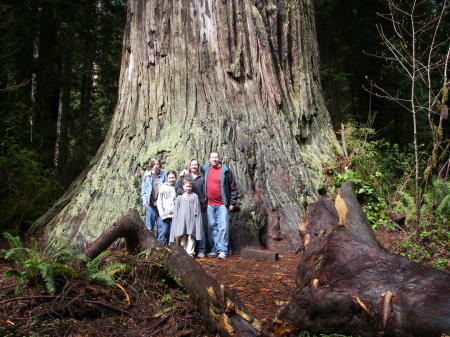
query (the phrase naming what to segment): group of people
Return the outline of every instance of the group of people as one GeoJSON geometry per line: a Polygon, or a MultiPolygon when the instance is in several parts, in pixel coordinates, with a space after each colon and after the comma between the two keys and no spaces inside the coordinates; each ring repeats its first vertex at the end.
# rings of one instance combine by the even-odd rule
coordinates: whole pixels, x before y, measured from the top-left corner
{"type": "Polygon", "coordinates": [[[149,161],[149,165],[142,178],[141,193],[142,204],[145,209],[145,224],[148,230],[152,233],[156,223],[156,237],[159,242],[165,245],[172,243],[181,244],[188,254],[193,257],[203,258],[207,256],[225,259],[228,254],[230,212],[236,208],[237,202],[237,189],[234,177],[229,168],[220,161],[220,156],[218,152],[211,152],[209,162],[201,167],[197,159],[191,159],[186,168],[181,171],[179,179],[177,181],[177,173],[171,170],[166,173],[161,168],[161,163],[159,159],[154,158],[149,161]]]}

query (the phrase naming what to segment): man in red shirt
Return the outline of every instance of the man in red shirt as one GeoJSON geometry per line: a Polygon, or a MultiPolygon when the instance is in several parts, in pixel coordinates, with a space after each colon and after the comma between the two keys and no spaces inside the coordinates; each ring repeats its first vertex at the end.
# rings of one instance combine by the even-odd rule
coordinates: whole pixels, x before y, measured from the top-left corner
{"type": "Polygon", "coordinates": [[[208,236],[211,247],[211,251],[208,256],[217,256],[221,259],[225,259],[228,253],[230,211],[236,207],[238,194],[235,180],[232,173],[227,166],[220,162],[220,156],[218,152],[212,152],[210,155],[210,163],[203,165],[204,177],[204,194],[207,200],[208,236]]]}

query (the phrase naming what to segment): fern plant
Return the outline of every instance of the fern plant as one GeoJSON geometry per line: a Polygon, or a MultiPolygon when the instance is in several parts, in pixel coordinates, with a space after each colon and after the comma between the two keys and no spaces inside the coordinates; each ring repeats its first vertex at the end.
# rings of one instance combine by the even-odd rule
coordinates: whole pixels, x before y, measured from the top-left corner
{"type": "Polygon", "coordinates": [[[112,253],[109,251],[104,251],[99,255],[95,258],[91,259],[87,258],[85,259],[86,265],[80,275],[81,276],[91,282],[96,282],[110,286],[114,286],[116,283],[115,276],[117,273],[125,271],[129,267],[125,264],[114,261],[109,262],[104,266],[100,267],[102,260],[106,257],[112,253]]]}
{"type": "MultiPolygon", "coordinates": [[[[16,267],[5,271],[3,275],[17,278],[16,294],[21,293],[21,288],[27,281],[32,287],[42,280],[47,290],[51,294],[55,293],[57,288],[57,284],[60,279],[65,279],[69,277],[73,277],[76,273],[75,269],[71,266],[58,260],[52,259],[39,252],[37,241],[33,238],[31,241],[31,248],[24,247],[21,241],[20,237],[11,235],[10,233],[3,233],[9,243],[11,248],[4,252],[4,258],[13,262],[16,267]]],[[[62,251],[58,253],[60,257],[68,255],[62,251]]]]}
{"type": "MultiPolygon", "coordinates": [[[[447,222],[450,216],[450,182],[440,179],[433,179],[427,190],[423,196],[423,202],[421,206],[421,214],[423,215],[424,221],[428,224],[435,224],[439,227],[447,222]]],[[[406,215],[406,223],[413,219],[415,211],[415,203],[413,195],[402,190],[399,194],[399,198],[395,205],[396,211],[406,215]]]]}
{"type": "Polygon", "coordinates": [[[105,251],[94,259],[90,259],[83,254],[74,254],[66,248],[60,248],[61,246],[52,241],[47,245],[42,253],[38,250],[38,243],[33,237],[30,248],[24,247],[20,238],[9,233],[3,233],[10,245],[10,249],[3,251],[5,259],[12,261],[15,267],[4,272],[4,275],[17,278],[16,294],[20,294],[22,286],[26,283],[32,287],[43,282],[47,290],[50,294],[54,294],[58,288],[58,284],[64,282],[73,277],[81,277],[92,282],[96,282],[110,286],[115,286],[115,275],[125,270],[129,267],[125,264],[112,261],[101,267],[100,265],[103,259],[110,254],[110,251],[105,251]]]}
{"type": "MultiPolygon", "coordinates": [[[[432,180],[423,196],[423,202],[421,207],[420,238],[421,242],[417,243],[409,239],[404,241],[400,246],[400,254],[406,256],[412,260],[418,262],[424,262],[429,261],[435,267],[441,269],[445,268],[450,262],[449,256],[450,246],[450,231],[449,227],[450,209],[450,182],[436,178],[432,180]]],[[[399,193],[399,198],[395,205],[396,213],[406,214],[406,223],[414,219],[415,207],[414,196],[410,193],[404,191],[399,193]]]]}

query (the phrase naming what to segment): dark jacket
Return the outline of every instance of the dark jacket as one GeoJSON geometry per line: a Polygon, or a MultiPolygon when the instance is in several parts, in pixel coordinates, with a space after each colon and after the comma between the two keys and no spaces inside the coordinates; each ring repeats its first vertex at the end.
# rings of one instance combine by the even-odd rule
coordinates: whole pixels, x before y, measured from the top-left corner
{"type": "MultiPolygon", "coordinates": [[[[221,163],[222,167],[221,180],[220,182],[221,186],[221,190],[222,200],[225,206],[227,207],[231,205],[235,206],[237,203],[238,194],[237,187],[234,177],[232,173],[227,166],[221,163]]],[[[207,178],[211,164],[209,163],[202,166],[204,174],[204,194],[205,200],[207,195],[206,191],[207,185],[207,178]]]]}
{"type": "Polygon", "coordinates": [[[182,195],[184,192],[183,188],[184,178],[187,177],[193,180],[193,190],[192,188],[193,193],[197,194],[200,204],[200,205],[202,209],[206,208],[207,204],[206,203],[206,197],[204,194],[204,179],[203,175],[198,175],[194,180],[191,174],[188,174],[184,176],[180,176],[176,184],[175,188],[177,195],[182,195]]]}

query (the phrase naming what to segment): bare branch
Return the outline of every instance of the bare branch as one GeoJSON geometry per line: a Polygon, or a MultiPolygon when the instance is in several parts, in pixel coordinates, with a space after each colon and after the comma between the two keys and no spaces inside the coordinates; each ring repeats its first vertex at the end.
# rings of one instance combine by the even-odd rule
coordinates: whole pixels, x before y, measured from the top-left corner
{"type": "Polygon", "coordinates": [[[5,88],[1,88],[0,91],[1,92],[8,92],[13,91],[25,86],[29,83],[29,81],[31,80],[27,79],[18,84],[13,85],[5,88]]]}

